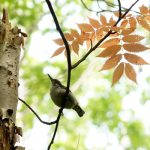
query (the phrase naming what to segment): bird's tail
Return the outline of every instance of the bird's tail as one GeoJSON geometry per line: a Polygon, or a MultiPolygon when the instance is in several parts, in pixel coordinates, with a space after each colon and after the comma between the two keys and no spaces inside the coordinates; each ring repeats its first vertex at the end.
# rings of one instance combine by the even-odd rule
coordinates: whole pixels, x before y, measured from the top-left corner
{"type": "Polygon", "coordinates": [[[74,106],[73,108],[77,113],[81,118],[84,114],[85,113],[79,105],[74,106]]]}

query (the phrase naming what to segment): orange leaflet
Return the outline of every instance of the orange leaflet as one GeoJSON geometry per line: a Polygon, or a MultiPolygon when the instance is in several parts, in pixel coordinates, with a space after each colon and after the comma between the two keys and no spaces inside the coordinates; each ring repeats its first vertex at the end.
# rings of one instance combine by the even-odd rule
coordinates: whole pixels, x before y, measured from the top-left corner
{"type": "Polygon", "coordinates": [[[128,22],[128,21],[129,20],[126,19],[122,20],[122,21],[119,27],[121,28],[125,28],[127,26],[128,22]]]}
{"type": "Polygon", "coordinates": [[[140,11],[142,14],[146,14],[150,12],[149,11],[148,7],[147,7],[143,5],[140,7],[139,6],[140,11]]]}
{"type": "Polygon", "coordinates": [[[133,64],[138,65],[143,65],[148,64],[144,59],[139,56],[135,55],[136,54],[125,53],[124,56],[126,60],[133,64]]]}
{"type": "Polygon", "coordinates": [[[74,40],[72,44],[71,45],[73,51],[77,54],[78,54],[79,48],[79,44],[77,40],[74,40]]]}
{"type": "Polygon", "coordinates": [[[101,27],[101,26],[98,20],[94,19],[93,19],[89,17],[90,18],[88,18],[91,25],[95,28],[96,28],[96,29],[101,27]]]}
{"type": "Polygon", "coordinates": [[[137,25],[136,19],[133,17],[129,18],[130,29],[131,28],[136,28],[136,23],[137,25]]]}
{"type": "Polygon", "coordinates": [[[136,78],[136,73],[132,65],[128,63],[125,63],[125,73],[128,78],[136,83],[137,83],[136,78]]]}
{"type": "Polygon", "coordinates": [[[147,47],[141,44],[133,43],[129,44],[123,44],[123,48],[128,51],[131,52],[140,52],[150,49],[150,48],[147,47]]]}
{"type": "Polygon", "coordinates": [[[117,54],[119,55],[115,55],[111,57],[106,61],[102,67],[101,71],[102,70],[108,70],[113,68],[118,64],[122,57],[122,54],[117,54]]]}
{"type": "Polygon", "coordinates": [[[110,46],[104,49],[97,57],[108,57],[112,56],[116,54],[120,51],[121,47],[120,45],[114,45],[110,46]]]}
{"type": "Polygon", "coordinates": [[[72,35],[68,33],[64,33],[64,35],[67,41],[73,41],[74,39],[74,37],[72,35]]]}
{"type": "Polygon", "coordinates": [[[79,29],[83,32],[94,32],[94,29],[93,28],[90,24],[84,23],[80,24],[78,24],[79,29]]]}
{"type": "Polygon", "coordinates": [[[107,25],[107,21],[105,16],[101,15],[100,16],[100,20],[103,26],[104,24],[104,26],[107,25]]]}
{"type": "Polygon", "coordinates": [[[138,16],[137,19],[139,24],[144,28],[149,31],[150,31],[150,24],[146,21],[144,17],[140,16],[138,16]]]}
{"type": "Polygon", "coordinates": [[[71,29],[71,35],[76,38],[80,37],[79,36],[79,34],[77,30],[73,29],[71,29]]]}
{"type": "Polygon", "coordinates": [[[119,64],[114,71],[113,75],[112,86],[119,81],[122,75],[123,75],[124,69],[124,63],[123,62],[119,64]]]}
{"type": "Polygon", "coordinates": [[[105,41],[98,47],[101,48],[106,48],[112,45],[116,45],[119,44],[120,40],[120,38],[112,38],[110,39],[105,41]]]}
{"type": "Polygon", "coordinates": [[[127,28],[123,30],[122,30],[121,34],[124,35],[128,35],[135,31],[136,28],[127,28]]]}
{"type": "Polygon", "coordinates": [[[64,43],[62,39],[63,38],[59,38],[54,40],[53,41],[58,45],[64,45],[64,43]]]}
{"type": "Polygon", "coordinates": [[[144,40],[144,37],[139,35],[129,35],[125,36],[121,39],[125,42],[138,42],[142,40],[143,38],[144,40]]]}
{"type": "Polygon", "coordinates": [[[62,53],[65,49],[65,47],[60,47],[56,50],[55,51],[51,57],[57,56],[58,55],[62,53]]]}

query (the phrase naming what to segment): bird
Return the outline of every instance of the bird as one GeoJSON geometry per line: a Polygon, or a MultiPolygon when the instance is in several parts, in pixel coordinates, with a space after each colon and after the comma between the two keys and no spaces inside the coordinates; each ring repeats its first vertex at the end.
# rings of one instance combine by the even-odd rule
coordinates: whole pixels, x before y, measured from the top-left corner
{"type": "MultiPolygon", "coordinates": [[[[66,87],[57,79],[52,78],[49,74],[47,75],[49,76],[51,83],[50,96],[55,105],[59,106],[57,107],[62,107],[64,100],[64,99],[66,92],[66,87]]],[[[80,107],[78,102],[77,101],[77,100],[71,91],[69,89],[69,92],[67,96],[66,95],[66,100],[64,108],[68,109],[72,109],[76,111],[79,117],[82,117],[84,114],[85,113],[83,109],[80,107]]]]}

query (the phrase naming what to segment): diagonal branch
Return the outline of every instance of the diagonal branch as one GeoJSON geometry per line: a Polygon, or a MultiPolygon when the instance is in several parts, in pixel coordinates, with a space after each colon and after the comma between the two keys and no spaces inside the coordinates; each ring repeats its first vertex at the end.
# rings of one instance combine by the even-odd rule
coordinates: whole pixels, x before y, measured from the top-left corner
{"type": "MultiPolygon", "coordinates": [[[[96,51],[96,47],[97,49],[99,45],[111,34],[113,34],[112,30],[110,30],[97,44],[93,47],[79,60],[74,64],[72,65],[72,69],[76,68],[79,64],[83,62],[95,49],[96,51]]],[[[122,18],[124,18],[127,14],[132,8],[139,0],[136,0],[127,10],[121,17],[118,17],[118,19],[114,25],[115,26],[120,22],[122,18]]],[[[121,6],[120,4],[119,9],[121,6]]]]}
{"type": "Polygon", "coordinates": [[[41,123],[48,125],[56,124],[57,120],[50,122],[43,121],[39,116],[33,109],[31,106],[26,103],[23,99],[19,98],[18,99],[27,106],[38,119],[41,123]]]}

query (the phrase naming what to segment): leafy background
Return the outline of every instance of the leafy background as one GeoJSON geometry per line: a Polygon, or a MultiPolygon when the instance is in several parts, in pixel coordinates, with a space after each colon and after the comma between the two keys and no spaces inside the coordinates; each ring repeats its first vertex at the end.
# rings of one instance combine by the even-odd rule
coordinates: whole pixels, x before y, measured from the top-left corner
{"type": "MultiPolygon", "coordinates": [[[[57,137],[52,149],[63,150],[72,150],[76,149],[95,150],[111,150],[115,149],[122,150],[150,150],[150,123],[148,114],[150,113],[150,86],[150,74],[148,66],[137,68],[138,76],[138,86],[133,83],[124,77],[113,87],[111,87],[112,71],[97,72],[100,68],[99,63],[103,63],[105,61],[95,58],[96,52],[95,52],[80,66],[73,71],[71,82],[71,89],[75,94],[86,113],[83,118],[79,118],[72,110],[64,110],[64,117],[62,117],[57,137]]],[[[28,35],[25,48],[21,62],[20,80],[19,95],[25,99],[27,103],[33,107],[44,120],[54,120],[58,112],[58,108],[54,106],[49,97],[49,92],[50,84],[46,72],[49,72],[53,76],[59,78],[65,85],[66,81],[66,64],[64,56],[59,56],[50,60],[51,55],[54,51],[49,43],[49,56],[44,58],[40,58],[36,49],[33,52],[32,45],[32,40],[37,38],[36,42],[40,42],[43,47],[40,51],[44,51],[44,43],[38,40],[38,34],[45,40],[46,36],[48,39],[50,33],[53,38],[47,40],[50,41],[56,37],[56,30],[52,19],[44,2],[35,0],[11,1],[0,0],[0,12],[2,12],[2,8],[4,7],[8,8],[9,16],[13,25],[17,25],[23,29],[28,35]],[[41,26],[43,20],[47,20],[45,27],[41,26]]],[[[17,122],[24,130],[24,143],[28,150],[39,149],[46,149],[51,137],[53,131],[53,127],[49,127],[42,125],[28,109],[19,102],[17,122]],[[40,132],[40,128],[44,133],[40,132]]],[[[75,0],[70,2],[69,0],[57,0],[51,2],[54,4],[57,15],[64,32],[70,28],[68,22],[75,24],[75,21],[80,22],[87,19],[87,16],[94,16],[97,14],[88,11],[84,8],[80,1],[75,0]],[[75,9],[65,9],[72,6],[73,5],[75,9]],[[79,18],[79,20],[75,20],[74,18],[79,18]]],[[[97,5],[94,2],[86,0],[86,4],[95,10],[97,5]]],[[[150,45],[149,40],[145,41],[145,45],[150,45]]],[[[82,49],[81,56],[86,50],[82,49]]],[[[145,35],[148,37],[147,31],[144,31],[145,35]]],[[[74,54],[74,61],[78,59],[74,54]]],[[[139,32],[145,29],[139,28],[139,32]]],[[[105,9],[110,9],[106,5],[105,9]]]]}

